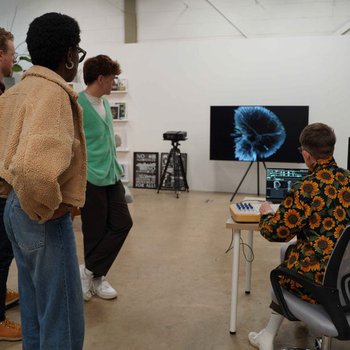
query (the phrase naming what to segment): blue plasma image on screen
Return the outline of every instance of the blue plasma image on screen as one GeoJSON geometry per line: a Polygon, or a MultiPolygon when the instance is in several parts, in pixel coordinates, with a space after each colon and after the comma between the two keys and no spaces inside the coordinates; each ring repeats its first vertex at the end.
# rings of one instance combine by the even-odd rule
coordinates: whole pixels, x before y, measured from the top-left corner
{"type": "Polygon", "coordinates": [[[283,144],[286,138],[286,131],[280,119],[271,111],[265,107],[257,106],[241,106],[234,111],[234,123],[235,127],[233,135],[235,147],[235,158],[242,161],[255,161],[265,159],[276,153],[276,152],[283,144]]]}

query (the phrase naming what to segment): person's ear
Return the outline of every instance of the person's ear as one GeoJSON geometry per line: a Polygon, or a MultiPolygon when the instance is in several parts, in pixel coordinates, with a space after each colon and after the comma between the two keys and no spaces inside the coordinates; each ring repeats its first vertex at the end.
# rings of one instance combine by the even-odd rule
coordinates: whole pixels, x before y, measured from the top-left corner
{"type": "Polygon", "coordinates": [[[97,78],[98,83],[101,85],[103,84],[103,75],[99,75],[97,78]]]}
{"type": "Polygon", "coordinates": [[[314,163],[315,165],[316,160],[309,151],[308,151],[304,149],[303,152],[304,159],[305,163],[308,167],[312,167],[313,165],[314,163]]]}
{"type": "Polygon", "coordinates": [[[302,153],[304,157],[305,161],[309,161],[310,159],[310,155],[311,157],[310,153],[306,150],[304,149],[303,148],[302,153]]]}
{"type": "Polygon", "coordinates": [[[74,68],[74,62],[72,48],[68,48],[70,49],[68,50],[65,64],[66,68],[69,69],[69,70],[74,68]]]}
{"type": "Polygon", "coordinates": [[[314,157],[312,155],[309,151],[306,150],[308,156],[310,161],[315,161],[314,157]]]}

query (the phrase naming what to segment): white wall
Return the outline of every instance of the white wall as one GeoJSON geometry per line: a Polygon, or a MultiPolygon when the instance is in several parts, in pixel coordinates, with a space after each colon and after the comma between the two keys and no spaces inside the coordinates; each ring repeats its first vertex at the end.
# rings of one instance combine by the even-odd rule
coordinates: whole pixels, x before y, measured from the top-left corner
{"type": "MultiPolygon", "coordinates": [[[[198,190],[231,191],[238,185],[248,163],[209,161],[209,110],[211,105],[232,105],[247,104],[276,105],[310,105],[310,122],[322,121],[333,126],[338,137],[338,141],[335,155],[340,165],[346,166],[349,131],[350,71],[347,63],[350,56],[350,40],[346,37],[324,37],[318,38],[234,40],[180,42],[122,45],[110,49],[109,54],[119,59],[130,84],[128,107],[132,130],[132,148],[137,151],[169,151],[170,143],[162,140],[162,132],[169,130],[184,130],[188,132],[188,140],[182,143],[181,150],[189,154],[188,175],[190,189],[198,190]]],[[[256,171],[252,170],[242,186],[242,191],[254,193],[256,189],[256,171]]]]}
{"type": "MultiPolygon", "coordinates": [[[[346,166],[349,129],[350,71],[348,64],[350,53],[349,37],[326,37],[275,39],[224,39],[216,40],[156,42],[122,45],[122,14],[117,6],[119,1],[80,1],[74,2],[40,1],[20,2],[13,31],[18,41],[24,39],[30,20],[47,11],[60,11],[77,18],[82,30],[82,46],[90,56],[105,52],[120,61],[123,71],[123,76],[129,80],[129,94],[123,98],[128,103],[129,127],[129,145],[135,151],[147,151],[168,152],[171,144],[162,140],[162,133],[168,130],[184,130],[188,132],[188,140],[181,144],[181,151],[188,153],[188,179],[190,190],[224,191],[233,192],[246,169],[248,163],[209,161],[209,110],[211,105],[259,104],[264,105],[310,105],[310,122],[322,121],[334,127],[338,137],[336,157],[340,165],[346,166]]],[[[241,191],[252,193],[256,192],[256,173],[254,169],[243,184],[241,191]]],[[[9,18],[11,4],[4,8],[1,3],[0,25],[5,25],[9,18]]]]}
{"type": "MultiPolygon", "coordinates": [[[[0,26],[12,31],[17,45],[25,41],[26,34],[30,23],[34,18],[48,12],[60,12],[71,16],[76,19],[79,23],[81,30],[82,47],[88,47],[97,43],[108,46],[112,46],[116,43],[123,43],[124,39],[124,23],[123,0],[73,0],[29,0],[0,0],[0,26]]],[[[22,45],[16,50],[20,53],[24,53],[26,49],[26,45],[22,45]]]]}

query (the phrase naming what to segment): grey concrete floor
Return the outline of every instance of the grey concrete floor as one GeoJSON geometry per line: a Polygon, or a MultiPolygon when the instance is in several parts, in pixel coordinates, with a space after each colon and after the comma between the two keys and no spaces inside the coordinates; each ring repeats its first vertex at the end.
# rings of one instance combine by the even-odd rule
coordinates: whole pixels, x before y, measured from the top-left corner
{"type": "MultiPolygon", "coordinates": [[[[230,244],[231,232],[224,227],[229,213],[228,207],[231,194],[202,192],[181,193],[178,200],[172,191],[162,191],[158,194],[153,190],[131,189],[135,201],[129,206],[135,223],[123,248],[109,273],[107,278],[119,293],[117,300],[109,301],[102,300],[95,297],[85,305],[86,333],[84,350],[210,350],[255,349],[248,345],[247,337],[248,331],[257,331],[264,327],[269,317],[270,288],[269,281],[269,271],[279,264],[279,244],[266,242],[256,231],[254,238],[254,255],[252,283],[252,292],[248,296],[244,292],[244,255],[241,258],[237,332],[234,336],[229,334],[232,252],[225,253],[230,244]]],[[[299,322],[290,322],[285,320],[275,341],[275,349],[281,349],[285,346],[296,346],[313,348],[314,335],[309,333],[306,327],[299,322]]],[[[83,261],[82,237],[80,217],[74,221],[77,242],[79,261],[83,261]]],[[[18,350],[22,348],[21,343],[0,342],[0,349],[18,350]]],[[[16,267],[14,263],[10,270],[9,287],[16,288],[17,284],[16,267]]],[[[350,349],[350,342],[334,341],[333,350],[350,349]]],[[[19,306],[8,311],[8,318],[19,321],[19,306]]]]}

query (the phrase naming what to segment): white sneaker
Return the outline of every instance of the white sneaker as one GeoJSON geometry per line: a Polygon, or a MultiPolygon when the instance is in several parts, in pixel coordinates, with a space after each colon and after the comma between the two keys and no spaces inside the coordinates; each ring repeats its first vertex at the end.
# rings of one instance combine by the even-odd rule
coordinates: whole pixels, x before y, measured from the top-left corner
{"type": "Polygon", "coordinates": [[[80,273],[82,288],[83,297],[85,301],[89,301],[90,300],[92,296],[92,291],[91,293],[92,287],[93,273],[84,267],[86,266],[82,264],[82,265],[79,266],[80,270],[80,273]]]}
{"type": "Polygon", "coordinates": [[[117,292],[110,284],[105,278],[104,276],[101,277],[93,278],[92,282],[93,288],[93,292],[98,296],[103,299],[113,299],[117,297],[117,292]]]}
{"type": "Polygon", "coordinates": [[[256,332],[250,332],[248,335],[249,343],[260,350],[273,350],[273,346],[274,336],[268,332],[263,329],[258,333],[256,332]]]}

